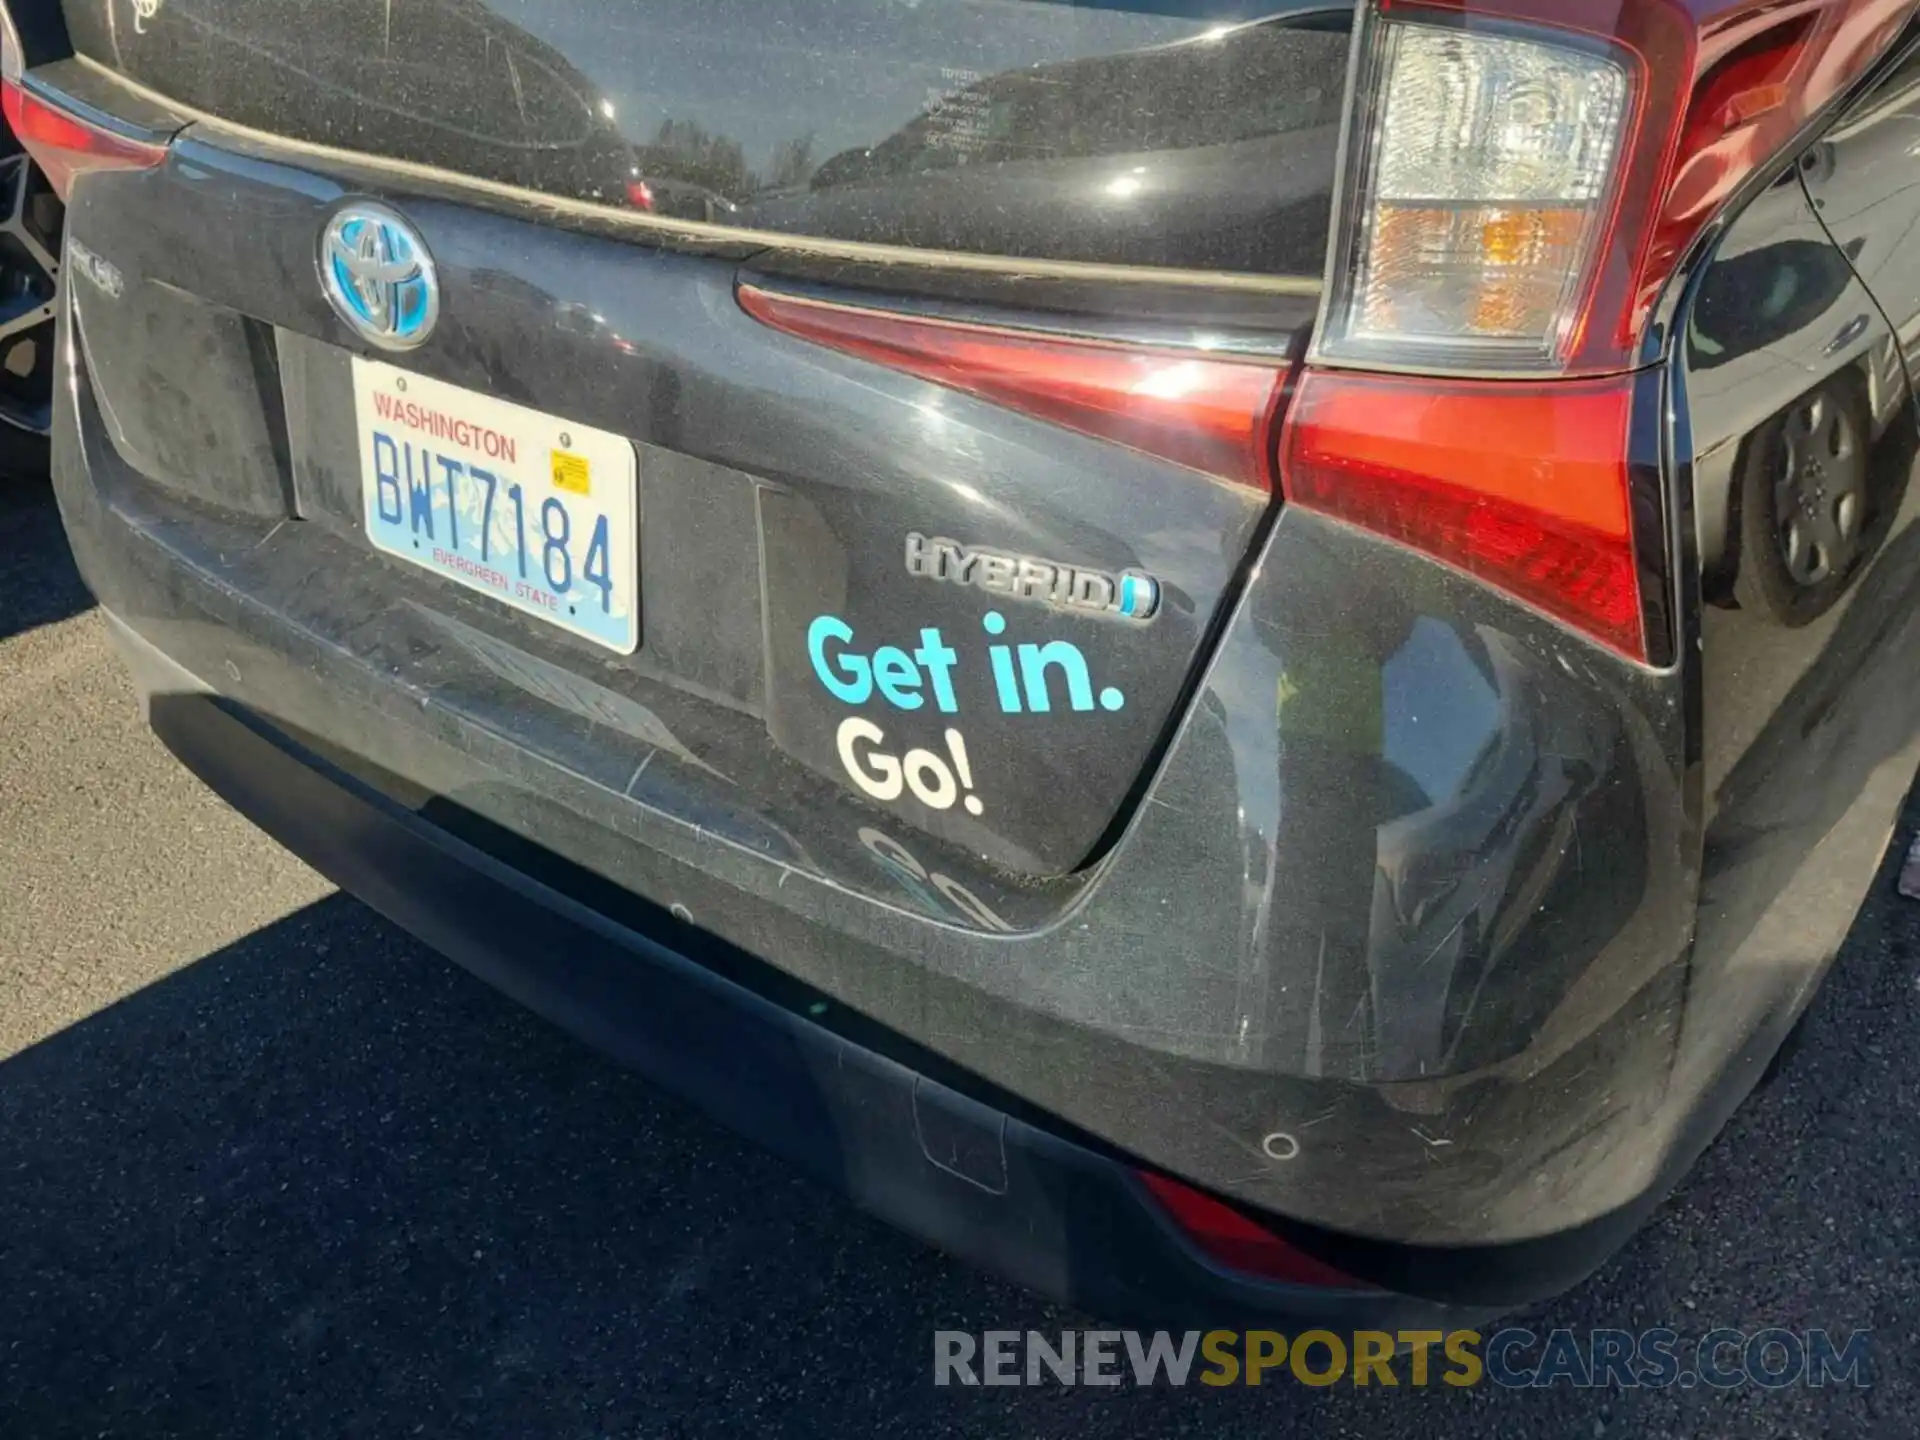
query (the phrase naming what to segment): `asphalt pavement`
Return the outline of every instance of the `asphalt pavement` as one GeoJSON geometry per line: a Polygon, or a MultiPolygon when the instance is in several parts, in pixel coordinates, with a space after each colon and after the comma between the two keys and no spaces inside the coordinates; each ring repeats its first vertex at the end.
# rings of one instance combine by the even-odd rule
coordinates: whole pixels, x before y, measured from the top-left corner
{"type": "Polygon", "coordinates": [[[1274,1437],[1914,1436],[1913,1355],[1920,1342],[1920,904],[1897,898],[1889,861],[1782,1078],[1750,1103],[1650,1227],[1599,1277],[1524,1318],[1529,1327],[1873,1329],[1871,1388],[1311,1390],[1284,1380],[1255,1390],[935,1389],[930,1365],[936,1329],[1056,1331],[1091,1324],[904,1239],[505,1000],[321,881],[189,778],[147,733],[64,545],[44,486],[0,485],[0,1436],[671,1435],[1274,1437]]]}

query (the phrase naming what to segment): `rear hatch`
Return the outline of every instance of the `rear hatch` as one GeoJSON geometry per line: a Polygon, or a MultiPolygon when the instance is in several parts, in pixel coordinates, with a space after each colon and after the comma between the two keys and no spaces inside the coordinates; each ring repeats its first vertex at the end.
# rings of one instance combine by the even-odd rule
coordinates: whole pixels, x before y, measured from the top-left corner
{"type": "Polygon", "coordinates": [[[74,50],[177,107],[187,124],[162,170],[77,188],[70,232],[118,283],[78,287],[75,308],[105,435],[136,483],[260,524],[298,519],[273,546],[306,546],[302,588],[273,601],[322,637],[433,678],[437,699],[677,818],[842,879],[834,837],[913,829],[970,884],[1035,889],[1085,868],[1116,835],[1171,729],[1272,502],[1270,486],[1229,481],[1131,444],[777,333],[742,310],[736,287],[1019,331],[1064,331],[1121,354],[1244,356],[1280,381],[1311,320],[1326,244],[1349,21],[1347,7],[1270,7],[1260,20],[1182,4],[1069,5],[1030,0],[158,0],[64,0],[74,50]],[[584,455],[589,429],[634,452],[635,499],[614,521],[639,577],[633,644],[593,643],[376,548],[368,517],[370,390],[411,376],[433,413],[495,423],[464,391],[550,418],[584,455]],[[330,219],[361,197],[382,202],[414,229],[437,264],[439,325],[417,350],[383,356],[329,308],[315,259],[330,219]]]}

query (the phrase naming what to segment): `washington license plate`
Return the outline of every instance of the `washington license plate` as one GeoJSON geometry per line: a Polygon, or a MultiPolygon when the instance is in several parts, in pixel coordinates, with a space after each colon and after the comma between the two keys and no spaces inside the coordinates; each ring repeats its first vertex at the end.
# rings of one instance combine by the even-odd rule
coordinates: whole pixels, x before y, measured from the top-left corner
{"type": "Polygon", "coordinates": [[[620,654],[631,654],[638,645],[636,456],[624,437],[356,356],[352,361],[367,535],[375,547],[620,654]]]}

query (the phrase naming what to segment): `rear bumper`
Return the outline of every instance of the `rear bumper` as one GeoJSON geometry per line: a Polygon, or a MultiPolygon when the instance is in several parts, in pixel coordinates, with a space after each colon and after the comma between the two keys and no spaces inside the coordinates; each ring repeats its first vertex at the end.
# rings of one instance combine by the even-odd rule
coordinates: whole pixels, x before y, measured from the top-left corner
{"type": "MultiPolygon", "coordinates": [[[[125,270],[123,295],[68,287],[69,377],[57,395],[55,483],[82,573],[127,631],[162,733],[222,793],[321,869],[484,974],[783,1148],[812,1119],[814,1164],[888,1218],[1049,1290],[1106,1309],[1283,1309],[1286,1298],[1238,1291],[1157,1229],[1130,1176],[1135,1161],[1254,1207],[1318,1257],[1389,1292],[1464,1308],[1522,1305],[1578,1281],[1619,1244],[1713,1129],[1752,1066],[1725,1053],[1726,1092],[1672,1080],[1683,1019],[1697,852],[1684,800],[1686,724],[1676,678],[1626,666],[1462,576],[1346,527],[1297,510],[1272,515],[1164,744],[1099,857],[1056,884],[1022,886],[790,764],[753,673],[726,706],[716,683],[655,666],[593,671],[533,628],[374,553],[358,526],[358,461],[327,463],[316,435],[352,434],[335,380],[346,361],[316,289],[288,286],[337,187],[279,160],[182,141],[159,171],[95,177],[77,193],[69,229],[125,270]],[[782,1013],[777,1040],[696,1049],[682,1081],[669,1002],[608,993],[668,954],[782,1013]],[[928,1085],[965,1097],[1033,1153],[1064,1143],[1105,1180],[1015,1184],[1011,1147],[984,1187],[927,1161],[928,1085]],[[821,1029],[834,1074],[849,1044],[894,1066],[894,1120],[865,1160],[846,1147],[885,1107],[854,1095],[827,1102],[783,1073],[740,1070],[743,1050],[797,1054],[789,1023],[821,1029]],[[235,215],[258,217],[270,245],[236,244],[211,276],[204,237],[236,235],[235,215]],[[475,872],[505,887],[483,903],[475,872]]],[[[731,397],[793,381],[794,360],[740,329],[728,261],[646,252],[441,200],[395,195],[430,222],[458,293],[514,309],[528,354],[419,353],[411,363],[475,387],[578,371],[582,358],[533,289],[497,283],[516,263],[647,314],[654,396],[687,451],[648,447],[641,506],[658,536],[695,533],[733,486],[743,555],[783,521],[755,499],[779,464],[760,450],[693,465],[686,453],[726,447],[731,397]]],[[[738,658],[766,671],[768,587],[729,591],[738,658]]],[[[807,423],[857,433],[864,387],[841,375],[807,423]]],[[[1221,534],[1203,515],[1165,529],[1171,548],[1218,555],[1221,534]]],[[[689,667],[715,649],[683,603],[678,639],[689,667]]],[[[955,1155],[977,1149],[958,1118],[946,1127],[955,1155]]],[[[669,628],[654,608],[644,652],[669,628]]]]}
{"type": "Polygon", "coordinates": [[[234,807],[334,882],[494,986],[838,1190],[878,1217],[972,1263],[1099,1315],[1181,1325],[1266,1323],[1391,1330],[1470,1323],[1479,1312],[1380,1290],[1341,1291],[1255,1282],[1215,1269],[1158,1213],[1125,1162],[980,1101],[734,980],[669,943],[697,933],[669,924],[664,939],[613,921],[468,844],[357,781],[208,689],[111,615],[108,623],[141,690],[154,731],[181,761],[234,807]]]}

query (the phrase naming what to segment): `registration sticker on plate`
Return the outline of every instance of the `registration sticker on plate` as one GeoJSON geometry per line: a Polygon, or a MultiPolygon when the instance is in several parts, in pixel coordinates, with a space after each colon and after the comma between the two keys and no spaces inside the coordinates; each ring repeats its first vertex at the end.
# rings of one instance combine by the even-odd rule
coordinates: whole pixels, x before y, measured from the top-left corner
{"type": "Polygon", "coordinates": [[[366,531],[374,546],[618,653],[632,654],[638,643],[636,458],[631,443],[619,436],[377,362],[352,358],[366,531]]]}

